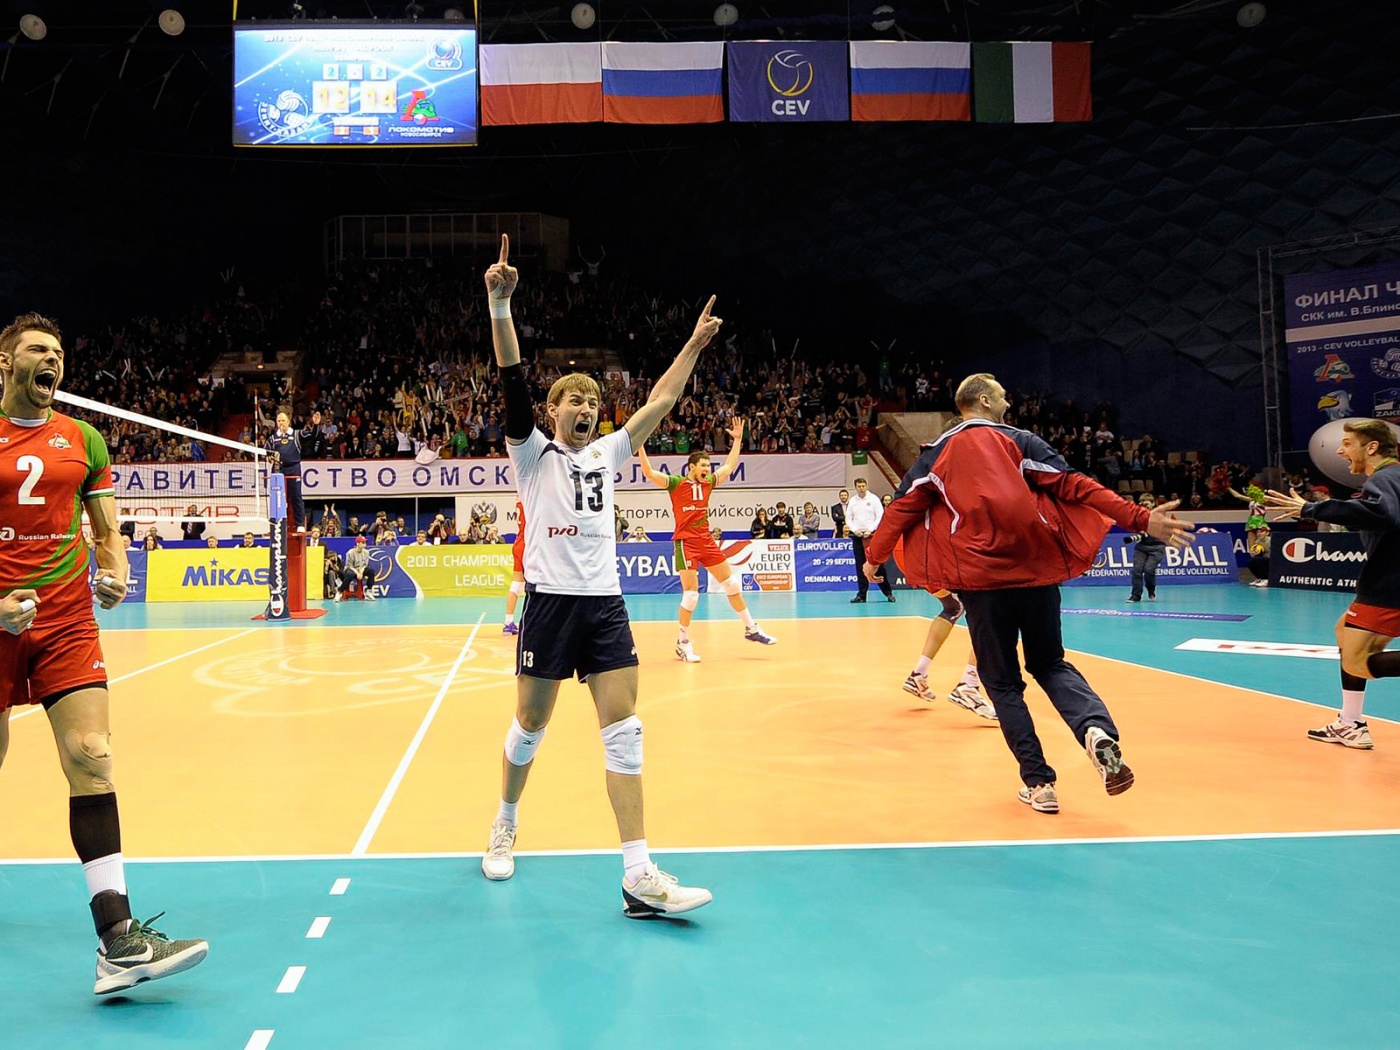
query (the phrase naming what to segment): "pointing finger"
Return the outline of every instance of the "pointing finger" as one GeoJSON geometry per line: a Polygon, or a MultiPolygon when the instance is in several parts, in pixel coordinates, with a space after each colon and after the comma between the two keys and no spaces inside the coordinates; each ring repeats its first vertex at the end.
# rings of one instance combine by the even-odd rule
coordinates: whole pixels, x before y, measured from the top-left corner
{"type": "Polygon", "coordinates": [[[507,233],[502,235],[500,254],[499,257],[499,263],[505,265],[508,260],[509,242],[507,233]]]}
{"type": "Polygon", "coordinates": [[[712,295],[703,310],[701,315],[703,320],[708,320],[712,309],[715,304],[717,297],[716,295],[712,295]]]}

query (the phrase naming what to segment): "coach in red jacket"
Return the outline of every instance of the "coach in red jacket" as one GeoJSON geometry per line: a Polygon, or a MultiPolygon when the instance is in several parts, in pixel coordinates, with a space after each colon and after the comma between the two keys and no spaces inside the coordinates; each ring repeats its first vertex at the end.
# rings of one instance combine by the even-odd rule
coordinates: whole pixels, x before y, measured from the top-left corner
{"type": "Polygon", "coordinates": [[[996,707],[1005,739],[1021,765],[1021,800],[1040,812],[1058,812],[1054,770],[1047,764],[1025,701],[1016,641],[1022,640],[1028,669],[1087,751],[1111,796],[1125,792],[1134,782],[1118,743],[1118,732],[1103,701],[1064,656],[1061,637],[1059,584],[1090,569],[1111,522],[1179,546],[1188,541],[1192,525],[1170,514],[1175,502],[1149,512],[1075,471],[1039,437],[1002,423],[1008,405],[1004,388],[990,374],[975,374],[962,381],[955,396],[963,421],[923,450],[918,464],[928,470],[886,509],[881,525],[867,543],[866,574],[871,577],[903,538],[905,575],[913,585],[957,592],[964,605],[982,682],[996,707]]]}

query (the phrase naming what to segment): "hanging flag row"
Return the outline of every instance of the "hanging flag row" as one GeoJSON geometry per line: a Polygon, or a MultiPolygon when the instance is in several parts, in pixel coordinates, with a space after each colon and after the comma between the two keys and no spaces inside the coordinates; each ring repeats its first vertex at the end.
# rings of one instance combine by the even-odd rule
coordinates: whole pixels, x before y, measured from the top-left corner
{"type": "Polygon", "coordinates": [[[1090,45],[1085,42],[1030,42],[988,43],[870,41],[645,43],[607,41],[599,43],[548,43],[482,46],[479,51],[483,125],[607,122],[639,124],[715,123],[725,121],[724,92],[727,55],[730,122],[897,121],[1066,122],[1091,120],[1090,45]]]}

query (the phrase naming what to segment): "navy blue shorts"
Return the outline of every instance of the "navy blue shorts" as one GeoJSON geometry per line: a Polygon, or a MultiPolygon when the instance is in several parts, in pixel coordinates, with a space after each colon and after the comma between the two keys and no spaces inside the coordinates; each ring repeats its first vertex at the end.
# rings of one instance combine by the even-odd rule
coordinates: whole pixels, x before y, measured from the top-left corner
{"type": "Polygon", "coordinates": [[[576,674],[582,682],[588,675],[638,665],[636,650],[624,601],[620,595],[565,595],[544,593],[528,588],[523,602],[517,646],[516,674],[550,680],[564,680],[576,674]]]}

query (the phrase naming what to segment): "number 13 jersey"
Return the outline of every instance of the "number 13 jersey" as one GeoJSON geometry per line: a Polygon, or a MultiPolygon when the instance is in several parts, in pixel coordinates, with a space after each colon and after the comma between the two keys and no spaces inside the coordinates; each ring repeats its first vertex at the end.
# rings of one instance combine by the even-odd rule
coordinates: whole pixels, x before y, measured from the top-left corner
{"type": "Polygon", "coordinates": [[[88,582],[88,551],[82,532],[82,500],[114,493],[108,449],[102,436],[90,425],[54,411],[43,421],[12,420],[0,413],[0,595],[21,587],[38,591],[41,616],[46,626],[93,619],[91,591],[88,582]]]}
{"type": "Polygon", "coordinates": [[[633,454],[630,435],[624,428],[577,450],[547,438],[536,428],[522,444],[507,443],[508,454],[515,470],[519,498],[529,525],[525,541],[524,572],[527,583],[543,593],[582,595],[618,595],[622,592],[616,563],[615,475],[633,454]]]}

